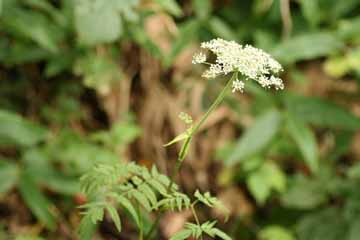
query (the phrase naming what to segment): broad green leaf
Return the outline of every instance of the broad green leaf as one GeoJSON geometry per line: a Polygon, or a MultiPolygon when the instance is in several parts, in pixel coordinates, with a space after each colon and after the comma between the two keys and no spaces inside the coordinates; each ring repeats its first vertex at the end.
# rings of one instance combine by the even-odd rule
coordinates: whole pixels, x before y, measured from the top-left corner
{"type": "Polygon", "coordinates": [[[322,17],[322,13],[321,8],[319,2],[319,0],[301,0],[300,3],[302,12],[307,21],[309,22],[312,27],[317,27],[320,22],[322,17]]]}
{"type": "Polygon", "coordinates": [[[341,78],[351,70],[351,66],[348,61],[346,57],[342,56],[338,57],[335,57],[327,59],[324,65],[324,71],[330,76],[337,78],[341,78]]]}
{"type": "Polygon", "coordinates": [[[264,158],[260,156],[255,156],[250,158],[249,158],[245,161],[242,162],[241,166],[242,170],[246,172],[250,172],[255,170],[259,168],[264,162],[264,158]]]}
{"type": "Polygon", "coordinates": [[[246,130],[242,137],[238,140],[234,151],[225,161],[226,165],[230,166],[242,161],[246,158],[250,157],[255,154],[263,150],[270,142],[277,133],[279,129],[282,120],[279,112],[275,110],[271,110],[257,118],[254,124],[250,128],[246,130]]]}
{"type": "Polygon", "coordinates": [[[17,64],[32,62],[38,61],[46,59],[51,55],[50,52],[40,47],[35,46],[31,43],[23,42],[18,41],[10,42],[5,39],[0,39],[0,61],[7,65],[11,66],[17,64]]]}
{"type": "Polygon", "coordinates": [[[302,60],[308,60],[325,56],[336,52],[343,48],[343,44],[334,34],[328,33],[309,33],[291,38],[280,44],[272,51],[272,55],[277,59],[283,63],[287,64],[302,60]]]}
{"type": "Polygon", "coordinates": [[[353,138],[356,133],[357,132],[349,131],[336,131],[334,134],[334,142],[335,144],[332,150],[328,153],[326,157],[331,161],[335,161],[336,160],[340,157],[346,154],[348,154],[349,150],[350,149],[353,142],[353,138]]]}
{"type": "Polygon", "coordinates": [[[118,1],[111,1],[113,5],[114,9],[115,9],[121,13],[125,20],[126,20],[130,23],[131,22],[137,22],[139,19],[138,13],[136,12],[136,8],[137,8],[140,2],[140,0],[130,0],[122,1],[116,0],[118,1]]]}
{"type": "Polygon", "coordinates": [[[177,17],[180,17],[182,15],[182,11],[180,7],[176,1],[177,0],[154,0],[156,3],[160,5],[163,9],[167,11],[173,15],[177,17]]]}
{"type": "Polygon", "coordinates": [[[311,130],[300,121],[295,118],[291,116],[288,116],[287,121],[287,128],[290,135],[293,139],[297,145],[305,161],[313,173],[317,172],[319,166],[318,159],[318,149],[315,137],[311,130]]]}
{"type": "Polygon", "coordinates": [[[235,143],[232,141],[227,141],[221,146],[216,149],[215,155],[215,159],[218,160],[223,160],[229,157],[232,152],[234,151],[235,147],[235,143]]]}
{"type": "Polygon", "coordinates": [[[349,50],[343,57],[343,55],[330,58],[325,62],[324,67],[325,72],[329,75],[338,78],[342,77],[347,74],[350,73],[354,72],[359,68],[360,62],[360,49],[359,47],[349,50]]]}
{"type": "Polygon", "coordinates": [[[77,0],[75,6],[74,12],[75,16],[75,24],[76,30],[78,34],[78,40],[81,45],[92,46],[101,43],[107,43],[112,42],[118,39],[121,35],[123,31],[123,23],[118,10],[115,6],[113,1],[99,1],[81,0],[77,0]]]}
{"type": "Polygon", "coordinates": [[[360,40],[360,16],[358,16],[356,17],[340,21],[339,23],[339,27],[338,28],[337,33],[341,39],[349,41],[350,40],[355,42],[360,40]]]}
{"type": "Polygon", "coordinates": [[[50,209],[52,206],[51,202],[47,199],[45,195],[41,192],[39,188],[35,183],[33,179],[30,175],[26,173],[22,173],[20,177],[19,188],[21,195],[26,204],[31,210],[34,215],[48,228],[51,230],[55,230],[56,222],[55,216],[51,213],[50,209]]]}
{"type": "Polygon", "coordinates": [[[47,132],[44,128],[23,118],[16,114],[5,110],[0,110],[0,143],[6,145],[10,144],[14,144],[22,146],[30,146],[35,144],[45,139],[47,132]]]}
{"type": "Polygon", "coordinates": [[[98,55],[94,52],[90,52],[81,58],[79,57],[74,65],[74,70],[75,74],[83,76],[83,81],[86,86],[93,88],[101,92],[108,92],[112,84],[122,79],[122,74],[121,70],[117,64],[111,56],[104,55],[98,55]]]}
{"type": "Polygon", "coordinates": [[[100,142],[106,145],[106,146],[110,146],[114,148],[118,148],[124,146],[125,146],[133,141],[140,135],[141,131],[141,129],[133,122],[117,122],[115,123],[114,123],[110,130],[104,131],[99,131],[91,135],[91,139],[95,141],[100,142]]]}
{"type": "Polygon", "coordinates": [[[316,207],[326,202],[327,198],[327,194],[323,183],[315,179],[310,179],[305,177],[301,175],[297,175],[289,185],[288,191],[283,194],[281,198],[282,204],[286,207],[300,209],[311,209],[316,207]]]}
{"type": "Polygon", "coordinates": [[[73,195],[80,192],[80,184],[77,176],[70,177],[66,175],[62,172],[55,168],[51,162],[51,157],[45,149],[41,147],[34,148],[30,148],[23,152],[21,161],[26,170],[33,178],[36,182],[42,185],[47,187],[53,191],[67,195],[73,195]]]}
{"type": "Polygon", "coordinates": [[[348,229],[348,225],[342,214],[339,209],[329,207],[324,210],[313,212],[315,213],[308,214],[302,219],[298,222],[297,226],[298,240],[333,240],[346,239],[348,229]]]}
{"type": "Polygon", "coordinates": [[[305,97],[292,95],[288,95],[284,100],[289,112],[295,117],[300,120],[304,121],[306,123],[310,123],[322,127],[332,128],[346,130],[356,130],[360,128],[360,119],[354,115],[346,109],[339,106],[329,101],[323,99],[312,97],[305,97]]]}
{"type": "Polygon", "coordinates": [[[16,36],[20,36],[31,40],[36,43],[43,48],[51,52],[58,52],[57,42],[61,39],[63,34],[62,29],[57,26],[48,18],[44,15],[36,11],[25,10],[18,8],[13,8],[12,7],[4,9],[4,13],[2,16],[2,24],[7,32],[14,34],[16,36]]]}
{"type": "Polygon", "coordinates": [[[118,161],[119,157],[113,152],[108,149],[92,143],[83,138],[71,131],[67,131],[64,129],[57,137],[54,142],[53,142],[47,146],[49,153],[52,157],[55,162],[60,163],[66,173],[70,175],[77,175],[82,174],[86,172],[96,163],[114,163],[118,161]]]}
{"type": "Polygon", "coordinates": [[[286,176],[282,170],[276,164],[272,162],[266,162],[263,166],[262,168],[264,172],[264,174],[267,174],[268,182],[268,183],[272,188],[273,189],[281,193],[282,191],[283,193],[286,189],[286,183],[287,181],[286,176]]]}
{"type": "Polygon", "coordinates": [[[113,127],[111,128],[110,132],[112,139],[116,144],[121,145],[125,145],[130,143],[133,141],[140,135],[141,131],[140,127],[133,122],[116,122],[118,123],[114,123],[113,127]]]}
{"type": "Polygon", "coordinates": [[[330,13],[328,13],[336,19],[342,17],[347,14],[351,13],[351,11],[354,11],[358,6],[359,8],[360,2],[357,0],[348,0],[346,1],[336,1],[336,4],[332,4],[332,8],[330,13]]]}
{"type": "Polygon", "coordinates": [[[63,26],[63,23],[65,23],[67,19],[66,18],[61,12],[52,5],[49,1],[45,0],[22,0],[23,3],[28,5],[32,7],[36,10],[39,9],[45,12],[51,16],[55,21],[57,23],[61,26],[63,26]]]}
{"type": "Polygon", "coordinates": [[[267,198],[270,196],[271,190],[270,186],[267,183],[267,178],[259,172],[257,172],[255,173],[250,175],[247,179],[247,184],[250,191],[255,198],[257,202],[261,203],[259,204],[264,204],[267,198]]]}
{"type": "Polygon", "coordinates": [[[19,172],[18,166],[15,164],[11,162],[3,160],[0,160],[0,196],[4,193],[5,193],[13,187],[15,186],[18,180],[19,172]]]}
{"type": "Polygon", "coordinates": [[[83,217],[79,226],[78,231],[80,239],[81,240],[92,240],[92,238],[96,230],[96,224],[93,223],[90,216],[89,215],[85,215],[87,216],[83,217]]]}
{"type": "Polygon", "coordinates": [[[267,199],[270,195],[272,190],[276,190],[280,192],[284,192],[286,185],[286,177],[282,171],[275,164],[270,162],[266,162],[257,170],[251,174],[246,180],[246,182],[251,193],[252,193],[259,204],[264,204],[267,199]]]}
{"type": "Polygon", "coordinates": [[[274,226],[268,226],[261,230],[258,234],[259,239],[264,240],[295,240],[295,236],[288,230],[280,226],[272,225],[274,226]]]}
{"type": "Polygon", "coordinates": [[[204,19],[208,18],[208,17],[211,12],[212,5],[212,1],[210,0],[192,0],[192,5],[195,12],[198,18],[199,17],[200,19],[204,19]]]}
{"type": "Polygon", "coordinates": [[[45,69],[45,73],[46,77],[53,77],[63,72],[64,71],[71,69],[74,62],[75,57],[75,53],[69,52],[63,52],[60,54],[54,55],[54,56],[49,59],[48,58],[47,64],[45,69]]]}
{"type": "Polygon", "coordinates": [[[72,177],[67,177],[60,173],[57,173],[53,172],[50,176],[49,174],[47,178],[40,179],[41,182],[52,190],[59,193],[66,195],[73,195],[80,192],[80,184],[77,178],[72,177]]]}
{"type": "Polygon", "coordinates": [[[117,211],[113,206],[109,205],[107,205],[106,208],[117,229],[120,233],[121,231],[121,224],[120,217],[117,211]]]}

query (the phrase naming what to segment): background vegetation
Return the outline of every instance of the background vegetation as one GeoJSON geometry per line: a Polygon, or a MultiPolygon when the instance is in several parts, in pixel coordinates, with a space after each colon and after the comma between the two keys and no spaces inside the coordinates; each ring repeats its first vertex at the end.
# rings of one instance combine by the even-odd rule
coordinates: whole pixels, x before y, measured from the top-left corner
{"type": "MultiPolygon", "coordinates": [[[[134,161],[145,166],[156,164],[161,172],[170,173],[176,158],[176,147],[164,149],[162,145],[186,128],[177,117],[179,112],[186,111],[196,119],[201,116],[222,87],[218,80],[206,81],[200,77],[202,69],[191,65],[191,56],[199,48],[199,42],[218,37],[239,42],[252,44],[269,52],[284,65],[285,90],[280,92],[269,91],[248,84],[244,94],[228,95],[224,104],[213,114],[197,136],[177,180],[184,191],[192,194],[196,188],[208,190],[222,200],[230,211],[230,220],[225,223],[219,222],[221,228],[235,239],[288,240],[355,240],[360,238],[360,117],[360,0],[213,0],[60,0],[1,0],[0,24],[0,239],[77,239],[76,232],[81,216],[77,206],[88,201],[79,189],[79,177],[88,171],[94,163],[116,161],[134,161]]],[[[122,232],[118,233],[113,222],[107,218],[98,226],[97,239],[134,239],[134,226],[124,218],[122,232]]],[[[180,228],[190,215],[186,212],[166,215],[160,226],[157,239],[166,239],[180,228]]],[[[202,217],[217,216],[217,212],[202,211],[202,217]]],[[[145,228],[150,226],[153,216],[145,216],[145,228]]]]}

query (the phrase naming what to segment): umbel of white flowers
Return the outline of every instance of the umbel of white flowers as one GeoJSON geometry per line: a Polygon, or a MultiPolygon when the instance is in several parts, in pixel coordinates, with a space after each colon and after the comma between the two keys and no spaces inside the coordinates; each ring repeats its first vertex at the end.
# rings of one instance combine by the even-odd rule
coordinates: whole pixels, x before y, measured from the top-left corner
{"type": "MultiPolygon", "coordinates": [[[[201,75],[206,78],[214,78],[220,75],[224,75],[237,72],[244,76],[246,80],[252,79],[258,82],[262,87],[267,88],[274,87],[276,90],[285,88],[283,82],[280,78],[276,76],[279,72],[283,70],[281,65],[267,53],[260,49],[247,45],[244,46],[239,44],[234,41],[228,41],[218,38],[201,44],[201,48],[205,49],[213,53],[217,57],[214,63],[205,62],[207,57],[205,53],[201,52],[194,55],[192,62],[194,64],[206,63],[210,67],[201,75]]],[[[239,79],[235,79],[232,84],[232,92],[238,91],[243,92],[245,83],[239,79]]]]}

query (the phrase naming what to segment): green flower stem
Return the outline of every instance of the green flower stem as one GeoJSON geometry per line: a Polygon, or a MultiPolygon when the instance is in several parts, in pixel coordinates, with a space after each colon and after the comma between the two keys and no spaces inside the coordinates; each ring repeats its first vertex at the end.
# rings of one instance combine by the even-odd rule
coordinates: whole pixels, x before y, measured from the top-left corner
{"type": "Polygon", "coordinates": [[[223,100],[225,96],[227,91],[230,87],[233,81],[234,80],[235,80],[238,74],[237,73],[237,72],[233,74],[233,75],[227,83],[216,99],[203,116],[195,126],[191,132],[191,137],[196,133],[201,126],[206,120],[212,111],[218,107],[218,106],[223,100]]]}
{"type": "MultiPolygon", "coordinates": [[[[179,171],[181,167],[182,163],[186,156],[188,152],[188,149],[190,145],[192,138],[200,128],[209,116],[211,112],[215,110],[223,100],[225,96],[227,91],[230,87],[234,79],[235,80],[236,79],[238,74],[234,73],[223,89],[209,108],[206,112],[198,122],[190,131],[189,135],[185,140],[182,146],[180,151],[174,168],[170,177],[170,182],[167,188],[168,192],[173,187],[174,181],[175,176],[179,171]]],[[[163,213],[160,213],[151,227],[148,233],[146,234],[145,239],[151,239],[153,233],[158,224],[163,213]]]]}
{"type": "MultiPolygon", "coordinates": [[[[195,220],[196,224],[200,227],[201,225],[195,209],[195,204],[198,202],[196,201],[190,205],[191,210],[195,220]]],[[[201,240],[203,239],[202,234],[200,237],[201,240]]]]}

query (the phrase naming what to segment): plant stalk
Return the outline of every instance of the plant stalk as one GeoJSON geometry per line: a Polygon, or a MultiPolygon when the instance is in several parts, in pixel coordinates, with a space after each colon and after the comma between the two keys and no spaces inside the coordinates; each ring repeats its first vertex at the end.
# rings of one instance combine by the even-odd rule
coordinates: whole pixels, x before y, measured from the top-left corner
{"type": "MultiPolygon", "coordinates": [[[[196,200],[194,203],[190,205],[191,210],[193,215],[195,219],[196,224],[200,227],[201,225],[195,209],[195,205],[197,202],[196,200]]],[[[201,240],[203,239],[202,234],[200,237],[201,240]]]]}
{"type": "MultiPolygon", "coordinates": [[[[193,128],[190,133],[188,138],[186,138],[182,146],[173,170],[171,175],[170,176],[170,182],[167,188],[167,191],[170,191],[174,183],[174,179],[176,175],[179,171],[181,167],[182,163],[186,156],[188,151],[187,151],[192,138],[200,128],[202,125],[206,120],[208,118],[212,111],[214,111],[223,100],[225,96],[227,91],[230,87],[233,80],[237,77],[237,73],[234,73],[223,89],[219,94],[215,100],[206,112],[193,128]]],[[[161,216],[162,218],[163,212],[161,212],[157,217],[154,222],[149,231],[146,235],[145,238],[146,240],[150,240],[152,236],[152,235],[159,223],[161,216]]]]}

